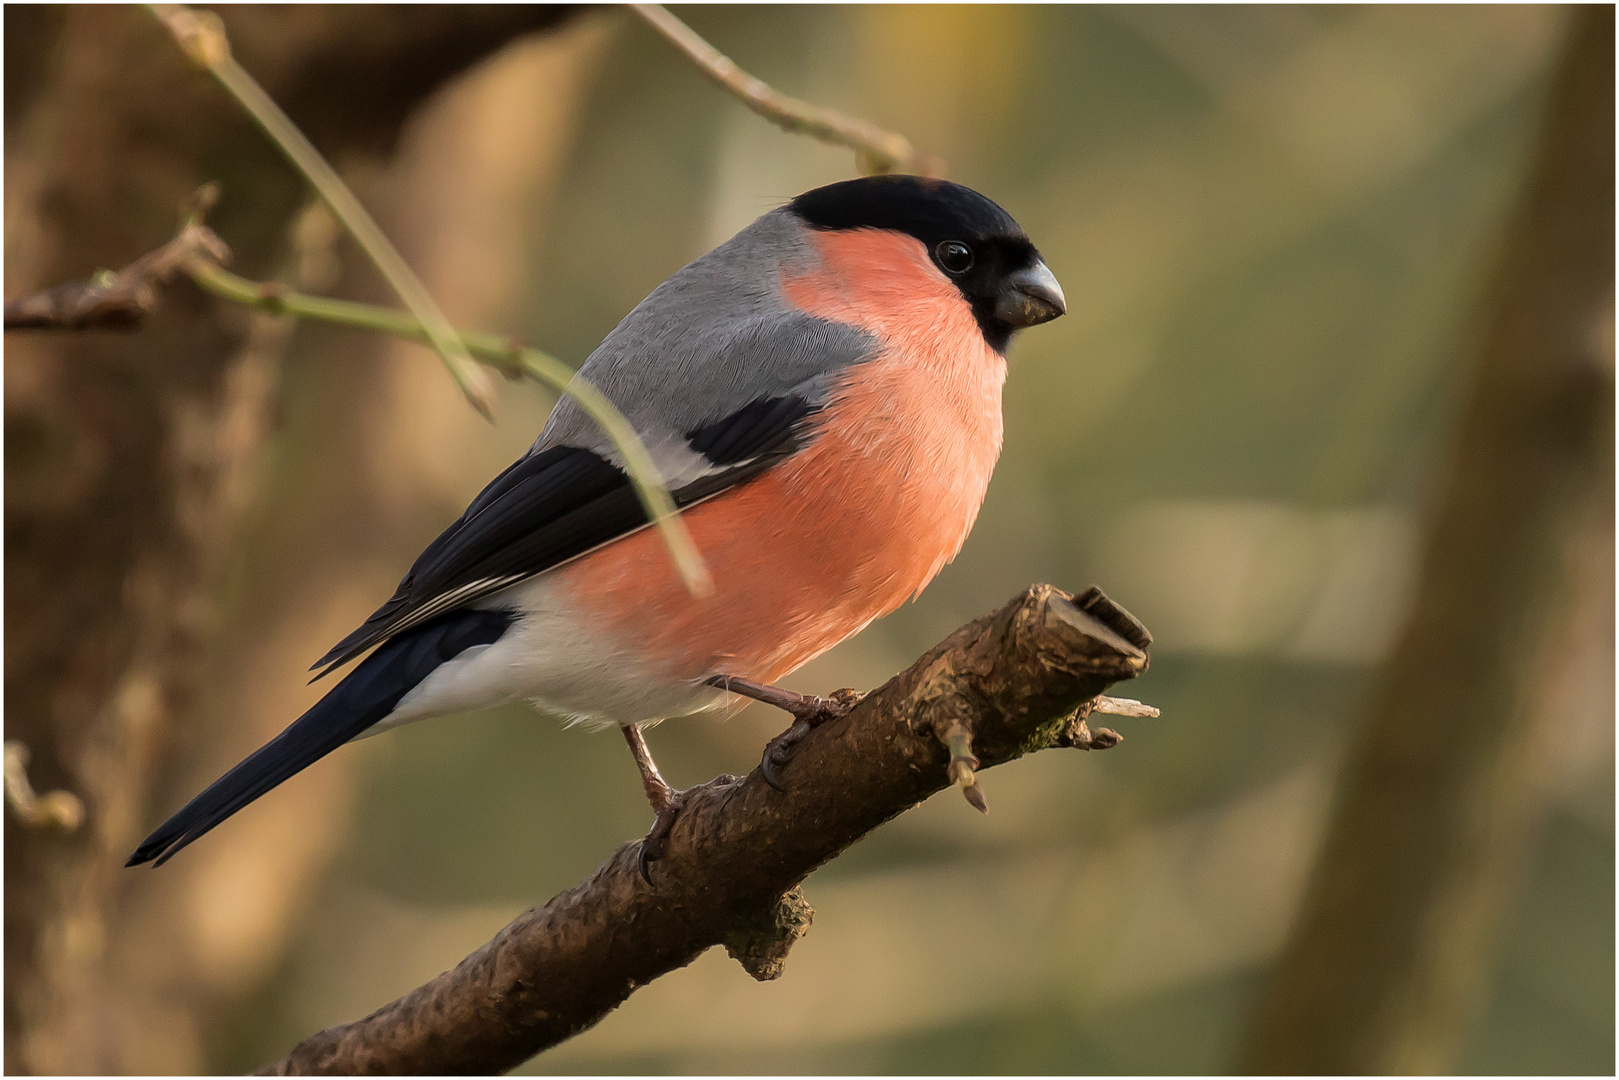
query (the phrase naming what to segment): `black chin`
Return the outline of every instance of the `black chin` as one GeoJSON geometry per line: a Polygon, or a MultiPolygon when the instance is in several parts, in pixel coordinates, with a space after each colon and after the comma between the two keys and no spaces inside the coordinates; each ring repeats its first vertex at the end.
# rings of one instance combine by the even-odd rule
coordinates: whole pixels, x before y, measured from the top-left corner
{"type": "Polygon", "coordinates": [[[1012,334],[1016,328],[992,316],[986,317],[981,314],[977,318],[978,325],[987,343],[998,353],[1002,355],[1006,353],[1012,334]]]}

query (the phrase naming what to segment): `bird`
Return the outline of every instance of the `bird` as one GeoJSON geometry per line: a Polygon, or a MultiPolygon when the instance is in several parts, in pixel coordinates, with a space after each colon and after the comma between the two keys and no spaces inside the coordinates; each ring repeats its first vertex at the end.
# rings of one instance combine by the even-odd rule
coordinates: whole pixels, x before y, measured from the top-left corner
{"type": "Polygon", "coordinates": [[[665,719],[725,710],[750,697],[782,707],[794,720],[762,753],[760,774],[778,790],[797,741],[855,700],[852,690],[824,698],[780,689],[775,682],[917,595],[960,550],[978,514],[1003,440],[1002,391],[1013,334],[1067,313],[1063,289],[1021,226],[1000,206],[967,186],[935,178],[889,174],[842,181],[804,192],[674,273],[623,318],[577,370],[621,410],[647,449],[711,574],[707,596],[689,592],[642,508],[615,445],[570,397],[559,401],[530,450],[496,477],[417,558],[390,599],[311,667],[318,679],[363,656],[310,710],[174,813],[139,845],[126,865],[162,864],[252,801],[344,744],[415,721],[524,700],[571,723],[620,728],[635,758],[655,818],[639,852],[642,876],[662,854],[686,795],[662,779],[642,730],[665,719]]]}

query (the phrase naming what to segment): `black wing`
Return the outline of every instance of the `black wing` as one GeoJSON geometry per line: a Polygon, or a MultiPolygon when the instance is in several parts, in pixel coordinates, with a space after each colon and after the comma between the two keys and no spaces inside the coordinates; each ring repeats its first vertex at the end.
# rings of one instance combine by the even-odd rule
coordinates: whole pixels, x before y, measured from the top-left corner
{"type": "MultiPolygon", "coordinates": [[[[395,634],[540,573],[649,523],[625,472],[588,448],[555,446],[525,455],[491,482],[460,517],[424,550],[387,603],[312,666],[321,676],[395,634]]],[[[721,420],[685,434],[690,448],[714,468],[670,492],[677,507],[687,507],[758,475],[799,448],[805,421],[820,408],[801,396],[759,398],[721,420]]]]}

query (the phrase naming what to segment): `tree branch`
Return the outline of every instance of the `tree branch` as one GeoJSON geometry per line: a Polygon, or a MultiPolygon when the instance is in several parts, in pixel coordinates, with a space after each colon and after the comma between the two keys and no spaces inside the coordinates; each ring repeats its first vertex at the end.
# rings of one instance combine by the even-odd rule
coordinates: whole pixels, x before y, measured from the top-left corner
{"type": "Polygon", "coordinates": [[[33,295],[4,303],[4,330],[41,329],[81,331],[102,329],[135,330],[158,308],[160,287],[189,272],[189,267],[200,257],[212,260],[228,259],[228,249],[212,231],[194,222],[188,222],[172,240],[115,273],[104,271],[88,281],[73,282],[33,295]]]}
{"type": "Polygon", "coordinates": [[[943,159],[918,151],[906,137],[831,108],[815,105],[784,94],[744,71],[661,4],[638,3],[629,5],[639,16],[681,51],[702,73],[757,114],[790,133],[800,134],[855,150],[860,169],[867,173],[904,172],[930,176],[944,176],[943,159]]]}
{"type": "Polygon", "coordinates": [[[973,773],[1055,745],[1104,748],[1120,741],[1116,732],[1088,730],[1083,719],[1108,685],[1146,671],[1151,637],[1139,623],[1095,588],[1076,598],[1048,585],[1033,586],[991,615],[964,626],[855,707],[849,714],[810,733],[785,769],[786,793],[773,792],[756,771],[745,778],[723,775],[694,790],[647,887],[637,873],[638,842],[623,845],[586,881],[519,917],[460,965],[364,1019],[320,1032],[264,1071],[269,1074],[484,1073],[504,1071],[593,1025],[641,986],[721,944],[758,980],[774,979],[813,915],[797,887],[807,875],[873,829],[957,780],[975,806],[983,797],[973,773]]]}

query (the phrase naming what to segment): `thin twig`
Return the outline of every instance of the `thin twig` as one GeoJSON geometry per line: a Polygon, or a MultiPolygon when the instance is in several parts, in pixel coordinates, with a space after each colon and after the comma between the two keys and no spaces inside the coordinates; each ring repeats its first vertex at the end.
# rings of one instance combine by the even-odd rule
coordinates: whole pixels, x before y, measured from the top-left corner
{"type": "Polygon", "coordinates": [[[1100,696],[1095,701],[1093,712],[1097,713],[1138,718],[1157,718],[1161,715],[1159,709],[1134,699],[1100,696]]]}
{"type": "Polygon", "coordinates": [[[31,754],[25,744],[16,740],[7,740],[4,744],[4,789],[7,803],[23,823],[35,827],[55,827],[71,833],[82,824],[85,816],[84,804],[76,795],[65,790],[53,790],[42,795],[36,795],[26,771],[31,754]]]}
{"type": "Polygon", "coordinates": [[[493,384],[487,374],[474,364],[447,318],[400,254],[326,160],[244,68],[233,59],[220,17],[213,12],[193,10],[182,5],[154,4],[148,8],[165,24],[190,59],[211,72],[265,131],[323,198],[423,327],[428,338],[466,398],[487,419],[493,421],[493,384]]]}
{"type": "Polygon", "coordinates": [[[751,110],[790,133],[801,134],[855,150],[860,169],[867,173],[905,172],[931,176],[943,176],[944,164],[939,158],[919,152],[906,137],[828,107],[818,106],[784,94],[743,70],[662,5],[639,3],[629,5],[637,14],[688,57],[710,80],[742,101],[751,110]]]}
{"type": "Polygon", "coordinates": [[[170,242],[116,272],[102,271],[89,281],[71,283],[4,304],[4,328],[8,330],[135,330],[157,308],[161,286],[187,272],[195,258],[224,259],[230,254],[221,240],[208,228],[188,222],[170,242]]]}

